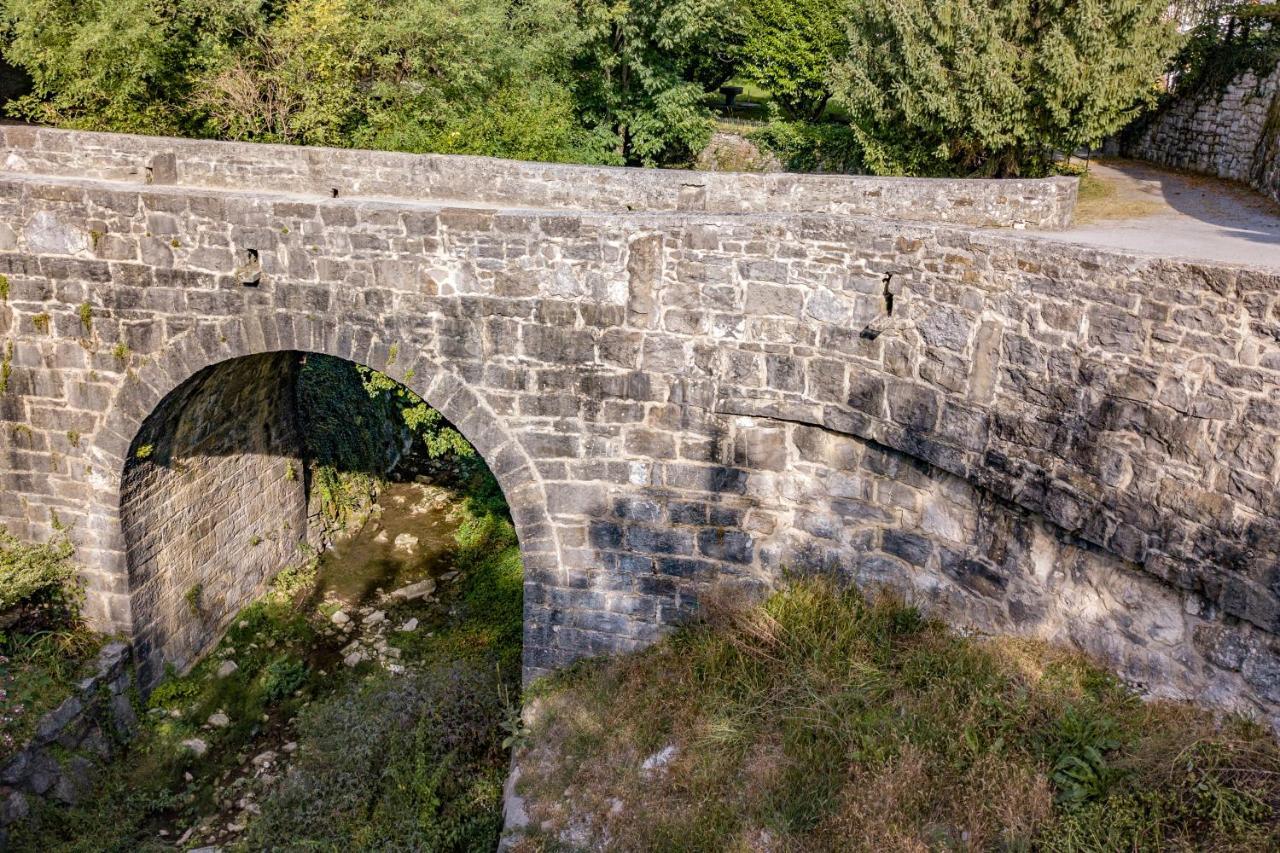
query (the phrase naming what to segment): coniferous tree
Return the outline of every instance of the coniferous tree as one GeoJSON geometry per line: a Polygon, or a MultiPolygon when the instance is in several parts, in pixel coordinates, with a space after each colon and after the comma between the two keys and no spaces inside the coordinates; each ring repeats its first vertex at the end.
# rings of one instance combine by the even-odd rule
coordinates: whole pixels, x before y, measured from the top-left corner
{"type": "Polygon", "coordinates": [[[1178,42],[1172,23],[1165,20],[1166,0],[858,0],[849,10],[850,54],[838,71],[837,96],[848,109],[869,169],[882,174],[1007,176],[1045,173],[1053,151],[1094,144],[1122,127],[1157,98],[1159,78],[1178,42]]]}

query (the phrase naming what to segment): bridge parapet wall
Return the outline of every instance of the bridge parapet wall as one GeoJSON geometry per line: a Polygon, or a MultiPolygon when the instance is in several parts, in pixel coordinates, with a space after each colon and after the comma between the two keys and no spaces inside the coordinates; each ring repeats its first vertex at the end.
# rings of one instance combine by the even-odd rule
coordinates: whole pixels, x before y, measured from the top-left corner
{"type": "Polygon", "coordinates": [[[996,227],[1065,228],[1070,222],[1076,199],[1076,179],[1010,180],[959,180],[777,174],[760,175],[591,167],[520,162],[477,157],[409,154],[161,138],[0,126],[3,171],[256,191],[271,191],[464,203],[515,208],[653,212],[758,213],[814,212],[996,227]]]}
{"type": "Polygon", "coordinates": [[[871,584],[891,583],[962,625],[1052,636],[1098,652],[1152,690],[1280,716],[1280,289],[1269,271],[1134,257],[971,229],[824,216],[529,212],[18,175],[0,176],[0,269],[10,286],[0,310],[0,336],[13,344],[8,392],[0,398],[0,486],[23,500],[0,505],[0,519],[25,536],[46,533],[51,509],[75,525],[104,619],[128,610],[116,504],[124,458],[142,420],[167,392],[204,367],[235,357],[286,350],[325,352],[386,370],[446,412],[494,466],[513,506],[526,554],[526,668],[534,675],[589,653],[635,648],[697,611],[699,597],[715,582],[767,588],[787,569],[835,571],[871,584]],[[252,248],[261,275],[246,287],[245,262],[252,248]],[[94,314],[91,331],[79,319],[86,302],[94,314]]]}

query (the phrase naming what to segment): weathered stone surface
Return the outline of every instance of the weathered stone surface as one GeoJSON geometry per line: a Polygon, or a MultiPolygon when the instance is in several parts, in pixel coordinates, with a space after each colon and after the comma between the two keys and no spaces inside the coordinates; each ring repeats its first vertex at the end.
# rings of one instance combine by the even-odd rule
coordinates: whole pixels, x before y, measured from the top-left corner
{"type": "Polygon", "coordinates": [[[1247,183],[1280,201],[1280,147],[1277,143],[1275,116],[1280,95],[1280,66],[1267,74],[1248,68],[1218,91],[1198,91],[1173,101],[1154,116],[1146,120],[1133,138],[1125,141],[1125,154],[1160,163],[1247,183]]]}
{"type": "Polygon", "coordinates": [[[52,799],[64,803],[77,803],[92,787],[97,761],[110,758],[118,744],[129,741],[136,728],[136,714],[125,690],[132,681],[130,646],[114,641],[103,647],[98,656],[95,673],[77,684],[77,692],[41,719],[35,736],[4,764],[0,772],[0,842],[4,827],[27,816],[32,800],[52,799]]]}
{"type": "MultiPolygon", "coordinates": [[[[327,149],[320,157],[303,147],[236,144],[19,128],[0,132],[5,152],[0,171],[143,182],[161,187],[241,187],[260,192],[301,193],[320,199],[358,197],[465,200],[506,208],[711,213],[806,212],[893,216],[905,219],[1003,227],[1066,227],[1077,197],[1075,179],[1023,180],[930,180],[860,176],[716,173],[654,170],[624,170],[462,157],[327,149]]],[[[447,214],[452,225],[463,230],[490,229],[492,216],[456,207],[447,214]]],[[[173,205],[154,216],[152,233],[177,234],[175,223],[186,206],[173,205]]],[[[318,208],[310,197],[305,204],[291,199],[288,213],[303,218],[314,218],[318,208]]],[[[264,229],[268,219],[233,208],[240,224],[264,229]]],[[[326,225],[348,223],[341,211],[320,207],[326,225]]],[[[215,214],[217,202],[201,202],[199,213],[215,214]]],[[[573,232],[573,223],[557,224],[557,237],[573,232]]],[[[120,204],[106,199],[104,205],[121,212],[120,204]]],[[[55,240],[69,239],[54,227],[55,240]]]]}
{"type": "MultiPolygon", "coordinates": [[[[188,661],[291,555],[305,533],[303,484],[286,476],[296,447],[285,406],[289,367],[302,353],[321,352],[386,370],[440,409],[488,460],[511,505],[525,562],[526,674],[535,676],[583,655],[639,648],[695,612],[709,583],[766,591],[788,569],[836,573],[866,585],[894,585],[958,624],[1051,637],[1095,652],[1153,692],[1277,716],[1274,638],[1279,630],[1280,324],[1275,276],[1255,270],[1138,258],[987,231],[844,216],[846,207],[735,216],[674,208],[720,204],[718,192],[645,195],[665,179],[604,170],[591,188],[568,185],[554,168],[539,174],[545,186],[508,189],[523,210],[463,208],[413,197],[467,188],[409,158],[322,161],[318,175],[343,175],[338,198],[316,193],[294,150],[196,143],[178,156],[176,186],[120,181],[155,141],[37,131],[22,135],[24,172],[0,173],[0,219],[17,237],[0,262],[12,288],[0,328],[14,345],[10,385],[0,402],[0,484],[22,500],[0,502],[0,523],[31,539],[51,532],[51,511],[73,526],[96,623],[133,635],[141,659],[188,661]],[[110,255],[27,241],[27,226],[41,212],[118,238],[110,255]],[[175,242],[171,267],[143,263],[140,242],[158,213],[175,242]],[[233,274],[251,248],[263,271],[255,288],[233,274]],[[81,328],[78,305],[93,306],[93,329],[81,328]],[[1206,629],[1234,639],[1198,642],[1206,629]],[[202,583],[196,614],[186,594],[202,583]],[[361,199],[357,186],[393,197],[361,199]]],[[[534,165],[482,164],[527,175],[534,165]]]]}

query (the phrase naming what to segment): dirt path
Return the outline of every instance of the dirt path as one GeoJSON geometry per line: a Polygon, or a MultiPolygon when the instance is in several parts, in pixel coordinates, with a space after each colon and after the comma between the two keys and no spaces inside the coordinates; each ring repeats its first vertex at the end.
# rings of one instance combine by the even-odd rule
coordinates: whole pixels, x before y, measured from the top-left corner
{"type": "Polygon", "coordinates": [[[1184,257],[1280,268],[1280,206],[1245,186],[1214,178],[1169,170],[1137,161],[1109,160],[1094,162],[1082,183],[1075,223],[1068,231],[1042,233],[1042,237],[1172,257],[1184,257]]]}

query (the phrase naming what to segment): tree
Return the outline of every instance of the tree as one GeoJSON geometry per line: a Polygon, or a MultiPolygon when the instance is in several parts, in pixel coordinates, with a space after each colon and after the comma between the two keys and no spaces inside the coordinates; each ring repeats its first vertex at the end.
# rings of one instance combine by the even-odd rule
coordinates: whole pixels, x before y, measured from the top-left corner
{"type": "Polygon", "coordinates": [[[177,3],[135,0],[0,0],[0,33],[9,32],[2,46],[6,60],[30,74],[34,92],[10,105],[9,112],[34,121],[86,129],[149,133],[186,133],[191,71],[249,28],[261,15],[261,0],[187,0],[177,3]]]}
{"type": "Polygon", "coordinates": [[[222,51],[221,59],[197,80],[195,106],[206,114],[214,135],[232,139],[333,146],[343,145],[361,121],[364,97],[360,86],[369,60],[363,54],[360,36],[365,10],[359,0],[308,0],[289,3],[280,15],[268,23],[260,23],[239,46],[238,51],[222,51]]]}
{"type": "Polygon", "coordinates": [[[788,117],[794,120],[816,121],[821,117],[831,97],[832,67],[847,55],[848,41],[845,22],[849,0],[748,0],[746,7],[746,36],[741,52],[740,71],[769,91],[788,117]]]}
{"type": "Polygon", "coordinates": [[[616,163],[612,135],[582,123],[573,85],[573,63],[586,41],[572,0],[83,0],[0,0],[0,33],[6,58],[33,75],[36,91],[10,107],[11,112],[44,123],[100,130],[205,136],[271,142],[478,154],[546,160],[616,163]]]}
{"type": "Polygon", "coordinates": [[[572,0],[402,0],[382,5],[371,18],[366,38],[368,53],[373,57],[367,126],[358,135],[359,144],[377,148],[502,156],[524,159],[611,163],[610,139],[579,122],[571,75],[573,58],[583,50],[585,40],[572,0]]]}
{"type": "Polygon", "coordinates": [[[1164,19],[1167,0],[858,0],[849,10],[850,50],[838,73],[837,96],[849,112],[868,167],[878,174],[981,175],[1044,174],[1054,151],[1099,143],[1156,101],[1160,76],[1178,41],[1172,24],[1164,19]]]}
{"type": "Polygon", "coordinates": [[[734,6],[727,0],[649,0],[640,4],[626,0],[578,0],[582,24],[587,40],[577,63],[579,104],[585,123],[606,129],[614,138],[621,159],[628,164],[654,165],[692,155],[706,145],[712,132],[711,114],[704,102],[705,86],[690,78],[699,64],[693,60],[700,54],[712,52],[725,32],[734,6]]]}

